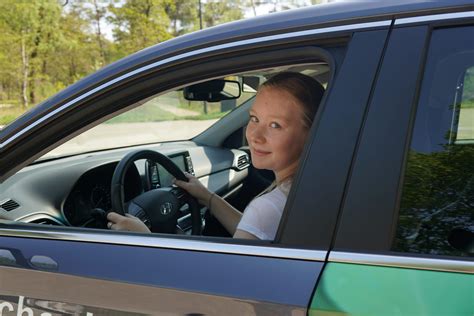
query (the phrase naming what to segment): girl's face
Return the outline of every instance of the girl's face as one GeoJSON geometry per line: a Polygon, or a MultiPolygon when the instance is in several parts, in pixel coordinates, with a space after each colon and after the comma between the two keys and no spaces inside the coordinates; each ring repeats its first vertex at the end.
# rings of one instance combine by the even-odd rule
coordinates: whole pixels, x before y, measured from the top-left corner
{"type": "Polygon", "coordinates": [[[277,181],[281,181],[295,172],[304,146],[308,130],[303,123],[303,106],[288,92],[271,87],[264,87],[258,93],[255,101],[250,111],[250,119],[246,131],[246,137],[251,151],[252,163],[257,169],[266,169],[271,170],[275,173],[277,181]]]}

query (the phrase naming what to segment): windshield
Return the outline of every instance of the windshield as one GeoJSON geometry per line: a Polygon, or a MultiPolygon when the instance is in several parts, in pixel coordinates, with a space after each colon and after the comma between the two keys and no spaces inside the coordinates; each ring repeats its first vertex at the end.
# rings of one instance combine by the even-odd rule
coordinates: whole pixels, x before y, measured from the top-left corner
{"type": "Polygon", "coordinates": [[[98,125],[70,140],[41,157],[40,160],[102,150],[170,141],[179,141],[192,139],[214,124],[226,114],[255,97],[258,87],[272,75],[285,70],[296,71],[315,77],[325,86],[329,75],[329,66],[324,63],[278,67],[240,74],[239,74],[197,83],[171,91],[150,97],[135,104],[134,108],[98,125]]]}
{"type": "MultiPolygon", "coordinates": [[[[93,128],[72,139],[48,153],[40,159],[44,159],[114,148],[167,141],[187,140],[196,136],[208,128],[225,115],[251,98],[256,94],[256,90],[245,84],[240,91],[230,91],[235,95],[230,99],[214,102],[189,100],[185,98],[184,89],[172,91],[149,99],[141,105],[131,110],[121,114],[93,128]]],[[[242,78],[230,77],[236,81],[242,78]]]]}

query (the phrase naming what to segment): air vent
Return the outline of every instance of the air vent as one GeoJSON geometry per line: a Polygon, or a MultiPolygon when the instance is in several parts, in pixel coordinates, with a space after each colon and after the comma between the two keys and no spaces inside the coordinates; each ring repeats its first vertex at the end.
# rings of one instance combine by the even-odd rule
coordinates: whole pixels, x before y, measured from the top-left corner
{"type": "Polygon", "coordinates": [[[51,219],[46,218],[43,218],[39,219],[31,221],[31,223],[46,225],[60,226],[61,225],[57,222],[51,219]]]}
{"type": "Polygon", "coordinates": [[[247,155],[241,155],[243,156],[239,156],[237,160],[237,168],[240,170],[244,169],[249,166],[249,156],[247,155]]]}
{"type": "Polygon", "coordinates": [[[10,199],[0,205],[0,207],[7,211],[11,211],[19,207],[20,205],[15,201],[10,199]]]}

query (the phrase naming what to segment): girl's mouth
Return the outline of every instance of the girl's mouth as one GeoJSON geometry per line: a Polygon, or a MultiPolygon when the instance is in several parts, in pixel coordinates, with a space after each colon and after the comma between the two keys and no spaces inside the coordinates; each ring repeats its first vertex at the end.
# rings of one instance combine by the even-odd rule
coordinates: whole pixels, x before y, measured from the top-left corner
{"type": "Polygon", "coordinates": [[[252,153],[257,156],[265,156],[269,154],[271,153],[267,151],[258,150],[256,149],[252,149],[252,153]]]}

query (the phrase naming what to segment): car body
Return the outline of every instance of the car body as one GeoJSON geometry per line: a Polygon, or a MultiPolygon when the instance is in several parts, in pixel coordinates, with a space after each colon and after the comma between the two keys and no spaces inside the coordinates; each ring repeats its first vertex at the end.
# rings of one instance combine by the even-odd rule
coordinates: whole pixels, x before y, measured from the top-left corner
{"type": "MultiPolygon", "coordinates": [[[[474,122],[470,114],[474,77],[474,5],[472,0],[448,1],[377,1],[333,3],[235,22],[193,33],[153,46],[110,65],[71,86],[36,107],[0,131],[0,217],[4,219],[0,227],[0,313],[116,315],[128,314],[199,315],[328,315],[356,314],[375,315],[472,315],[474,311],[473,212],[472,154],[474,122]],[[110,231],[87,225],[92,222],[78,216],[79,209],[91,209],[80,199],[83,191],[101,207],[102,198],[109,199],[109,180],[118,162],[127,154],[141,148],[161,152],[201,179],[212,190],[241,207],[273,179],[249,164],[243,135],[253,97],[197,135],[184,141],[151,141],[49,156],[43,155],[95,126],[163,94],[217,78],[266,76],[284,70],[308,72],[326,85],[326,93],[316,117],[274,242],[227,239],[218,229],[204,236],[190,236],[188,226],[182,234],[143,234],[110,231]]],[[[128,193],[133,196],[151,188],[153,169],[138,166],[131,172],[128,193]]],[[[158,135],[172,132],[157,130],[158,135]]]]}

